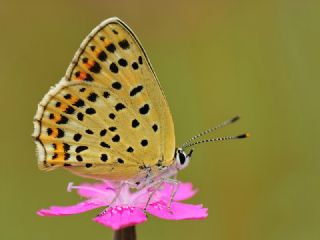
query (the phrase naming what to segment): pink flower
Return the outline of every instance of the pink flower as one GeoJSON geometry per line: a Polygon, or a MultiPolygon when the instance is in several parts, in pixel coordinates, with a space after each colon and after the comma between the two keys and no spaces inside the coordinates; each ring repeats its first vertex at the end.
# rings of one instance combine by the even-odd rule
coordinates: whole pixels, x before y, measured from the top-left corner
{"type": "MultiPolygon", "coordinates": [[[[94,221],[116,230],[126,227],[142,223],[147,220],[144,210],[145,206],[150,194],[150,189],[146,187],[135,192],[130,191],[127,185],[122,188],[118,197],[109,208],[107,208],[103,215],[99,215],[93,219],[94,221]]],[[[172,185],[165,183],[163,187],[158,190],[153,196],[146,210],[149,213],[160,218],[171,220],[198,219],[203,219],[207,217],[207,209],[202,207],[202,205],[196,205],[181,203],[180,201],[190,198],[197,192],[192,189],[192,183],[180,183],[177,191],[171,205],[171,212],[167,207],[170,200],[170,196],[172,192],[172,185]]],[[[85,183],[75,187],[71,182],[68,187],[68,190],[77,189],[79,195],[87,199],[73,206],[53,206],[48,209],[42,209],[37,212],[38,215],[43,216],[63,216],[77,214],[101,207],[107,207],[112,201],[116,193],[114,187],[108,182],[90,184],[85,183]]]]}

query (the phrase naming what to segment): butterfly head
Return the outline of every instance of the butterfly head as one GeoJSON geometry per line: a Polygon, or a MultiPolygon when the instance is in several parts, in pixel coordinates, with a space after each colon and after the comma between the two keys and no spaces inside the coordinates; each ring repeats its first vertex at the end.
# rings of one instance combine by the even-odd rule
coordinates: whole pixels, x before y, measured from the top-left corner
{"type": "Polygon", "coordinates": [[[193,152],[193,149],[190,150],[189,153],[187,153],[181,148],[177,148],[175,154],[175,160],[177,169],[179,170],[183,169],[188,166],[190,160],[193,152]]]}

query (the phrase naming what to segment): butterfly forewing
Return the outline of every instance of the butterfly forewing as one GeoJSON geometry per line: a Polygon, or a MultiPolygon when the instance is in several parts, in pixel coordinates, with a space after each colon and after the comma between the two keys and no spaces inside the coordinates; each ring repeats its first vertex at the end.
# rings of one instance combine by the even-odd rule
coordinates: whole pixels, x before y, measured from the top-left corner
{"type": "Polygon", "coordinates": [[[35,130],[34,134],[39,152],[39,167],[49,169],[63,166],[80,175],[109,179],[122,180],[137,177],[144,166],[154,166],[161,161],[162,165],[170,165],[173,159],[175,144],[174,128],[170,111],[167,102],[145,53],[139,42],[130,29],[118,19],[113,18],[103,22],[89,34],[80,47],[67,71],[66,77],[46,95],[40,104],[35,119],[35,130]]]}

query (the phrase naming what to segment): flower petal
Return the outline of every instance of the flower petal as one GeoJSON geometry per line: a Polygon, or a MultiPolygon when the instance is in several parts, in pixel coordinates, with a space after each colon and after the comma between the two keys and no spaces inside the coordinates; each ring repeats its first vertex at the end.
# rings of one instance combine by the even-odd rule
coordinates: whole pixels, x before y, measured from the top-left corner
{"type": "Polygon", "coordinates": [[[125,227],[134,225],[139,224],[147,220],[147,218],[142,209],[141,209],[134,207],[120,206],[116,206],[108,209],[106,213],[93,219],[94,221],[104,225],[108,227],[110,227],[114,230],[117,230],[125,227]]]}
{"type": "Polygon", "coordinates": [[[36,213],[40,216],[64,216],[69,215],[82,213],[90,210],[104,206],[106,206],[106,204],[100,201],[96,200],[90,200],[82,202],[81,202],[75,205],[67,206],[52,206],[48,209],[41,209],[36,213]]]}
{"type": "MultiPolygon", "coordinates": [[[[178,201],[180,201],[191,198],[192,197],[196,194],[197,190],[193,189],[192,183],[185,183],[179,182],[178,188],[173,200],[178,201]]],[[[163,190],[161,192],[162,198],[168,199],[169,200],[171,196],[173,189],[174,185],[167,183],[165,183],[164,186],[163,190]]]]}
{"type": "Polygon", "coordinates": [[[207,209],[208,208],[203,208],[202,205],[196,205],[180,203],[176,202],[172,202],[171,206],[171,210],[172,211],[168,210],[167,203],[162,201],[159,202],[150,204],[147,209],[148,212],[153,215],[163,219],[172,220],[194,219],[203,219],[207,217],[208,216],[207,209]]]}
{"type": "Polygon", "coordinates": [[[92,183],[94,184],[86,183],[81,184],[78,186],[73,187],[76,188],[79,195],[83,197],[90,198],[98,198],[100,197],[107,198],[110,200],[112,200],[115,195],[115,191],[112,185],[107,183],[108,182],[101,182],[97,183],[92,183]]]}

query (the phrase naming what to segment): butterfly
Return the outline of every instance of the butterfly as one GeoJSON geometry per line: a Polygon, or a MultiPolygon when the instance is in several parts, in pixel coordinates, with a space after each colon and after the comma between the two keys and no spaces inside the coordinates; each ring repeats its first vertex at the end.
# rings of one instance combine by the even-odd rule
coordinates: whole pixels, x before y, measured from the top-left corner
{"type": "Polygon", "coordinates": [[[34,120],[34,131],[33,135],[37,148],[39,168],[45,170],[64,168],[80,176],[97,179],[103,179],[119,182],[125,181],[137,187],[145,185],[159,179],[168,179],[187,166],[191,157],[193,150],[186,153],[186,149],[200,143],[248,137],[245,133],[237,136],[194,141],[200,137],[238,120],[238,116],[226,121],[214,128],[209,129],[193,137],[180,147],[176,148],[173,119],[165,96],[145,51],[134,33],[124,22],[117,18],[110,18],[100,24],[84,39],[69,66],[65,75],[56,86],[50,89],[39,104],[34,120]]]}

